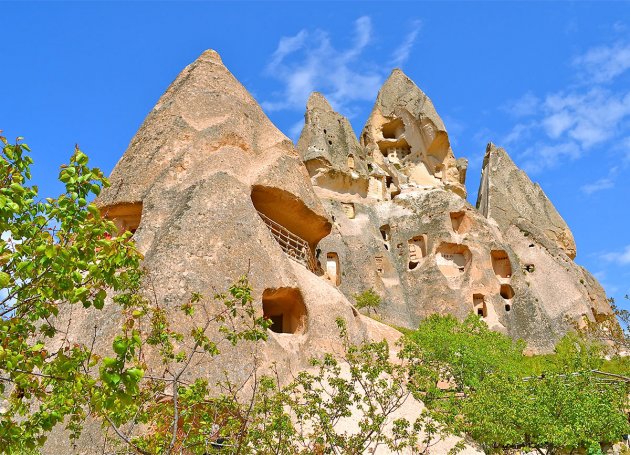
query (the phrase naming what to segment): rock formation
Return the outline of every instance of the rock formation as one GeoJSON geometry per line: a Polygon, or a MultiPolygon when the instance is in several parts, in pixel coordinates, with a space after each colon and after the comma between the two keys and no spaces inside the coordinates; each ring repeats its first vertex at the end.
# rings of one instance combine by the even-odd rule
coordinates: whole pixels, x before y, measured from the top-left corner
{"type": "Polygon", "coordinates": [[[545,236],[554,242],[573,260],[576,255],[576,248],[572,233],[562,218],[538,184],[534,184],[523,171],[517,168],[504,149],[498,148],[489,143],[484,159],[482,174],[476,207],[485,217],[494,219],[503,233],[513,225],[519,225],[524,223],[535,224],[535,228],[528,227],[533,237],[540,239],[545,236]]]}
{"type": "Polygon", "coordinates": [[[350,300],[357,293],[373,288],[382,298],[381,316],[387,323],[412,328],[431,313],[450,313],[462,318],[472,311],[483,317],[490,327],[526,341],[532,352],[549,352],[559,338],[577,322],[611,313],[603,289],[589,273],[574,263],[575,249],[572,234],[542,190],[514,165],[505,151],[490,144],[486,153],[477,210],[465,200],[466,159],[455,159],[445,127],[429,98],[400,70],[394,70],[379,92],[375,105],[361,135],[362,153],[349,135],[345,119],[333,111],[319,93],[309,100],[298,150],[311,176],[311,182],[332,221],[332,231],[320,241],[317,256],[325,278],[340,289],[350,300]],[[322,143],[350,145],[326,148],[326,159],[312,167],[313,154],[322,143]],[[332,164],[345,162],[352,154],[355,170],[332,164]],[[367,186],[363,173],[366,167],[368,171],[367,186]]]}
{"type": "MultiPolygon", "coordinates": [[[[396,338],[399,332],[356,312],[353,295],[373,287],[383,300],[378,314],[384,323],[413,328],[430,313],[450,313],[462,319],[472,311],[484,318],[492,328],[527,341],[531,351],[547,352],[575,321],[611,312],[602,289],[591,275],[573,262],[575,247],[569,229],[539,187],[532,184],[501,149],[488,148],[477,210],[465,200],[466,160],[454,156],[446,129],[429,98],[399,70],[395,70],[380,91],[359,143],[347,119],[335,112],[322,95],[315,92],[308,101],[304,127],[296,148],[270,121],[253,98],[224,66],[217,52],[206,51],[180,74],[151,111],[110,176],[111,186],[96,200],[104,216],[113,219],[121,229],[131,230],[151,278],[157,299],[169,309],[177,309],[193,291],[212,296],[248,270],[260,312],[273,321],[268,340],[256,352],[249,346],[227,347],[212,365],[196,364],[187,374],[216,380],[228,369],[235,379],[246,377],[256,361],[264,367],[274,362],[285,372],[303,369],[311,356],[340,348],[335,319],[345,318],[352,340],[396,338]]],[[[75,315],[71,339],[86,342],[97,325],[97,352],[107,353],[119,322],[115,305],[111,302],[102,310],[75,315]]],[[[63,444],[53,437],[49,444],[52,452],[63,444]]],[[[173,311],[173,325],[184,324],[173,311]]]]}

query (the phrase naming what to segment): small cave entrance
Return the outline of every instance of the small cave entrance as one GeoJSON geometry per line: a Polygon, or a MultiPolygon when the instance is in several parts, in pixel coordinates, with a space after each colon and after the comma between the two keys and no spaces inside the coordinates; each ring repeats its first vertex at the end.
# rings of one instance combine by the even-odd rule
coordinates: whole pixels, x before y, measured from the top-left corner
{"type": "Polygon", "coordinates": [[[393,199],[401,193],[401,191],[399,187],[395,184],[394,185],[393,179],[391,176],[387,176],[385,180],[386,186],[387,191],[392,199],[393,199]]]}
{"type": "Polygon", "coordinates": [[[375,259],[376,271],[378,275],[383,275],[384,271],[384,261],[383,256],[375,256],[375,259]]]}
{"type": "Polygon", "coordinates": [[[253,205],[274,239],[279,245],[284,253],[297,262],[305,266],[314,273],[317,269],[317,264],[313,253],[318,242],[331,232],[332,225],[325,217],[318,215],[309,208],[296,196],[279,188],[256,185],[252,187],[251,197],[253,205]]]}
{"type": "Polygon", "coordinates": [[[335,252],[328,252],[326,258],[326,276],[328,280],[336,286],[337,286],[341,283],[340,274],[340,266],[338,254],[335,252]]]}
{"type": "Polygon", "coordinates": [[[406,143],[406,141],[402,141],[404,142],[399,145],[386,148],[385,152],[388,159],[391,163],[396,164],[401,164],[404,159],[409,155],[410,155],[411,151],[410,147],[406,143]]]}
{"type": "Polygon", "coordinates": [[[347,165],[350,170],[354,170],[355,168],[355,159],[353,155],[349,155],[347,159],[347,165]]]}
{"type": "Polygon", "coordinates": [[[471,221],[464,211],[460,211],[458,212],[451,212],[450,217],[453,231],[457,233],[461,234],[465,233],[469,231],[471,226],[471,221]]]}
{"type": "Polygon", "coordinates": [[[380,227],[380,233],[386,250],[389,250],[391,237],[391,230],[389,225],[384,225],[380,227]]]}
{"type": "Polygon", "coordinates": [[[404,134],[404,124],[401,118],[397,118],[382,125],[381,129],[382,133],[384,139],[397,139],[404,134]]]}
{"type": "Polygon", "coordinates": [[[263,293],[262,300],[263,312],[263,316],[272,322],[270,330],[276,333],[298,334],[304,332],[306,328],[307,311],[300,291],[296,288],[283,287],[283,288],[266,289],[263,293]]]}
{"type": "Polygon", "coordinates": [[[500,294],[503,299],[507,300],[511,300],[514,296],[515,294],[513,289],[511,285],[507,284],[502,284],[500,288],[500,294]]]}
{"type": "Polygon", "coordinates": [[[483,318],[487,318],[487,306],[485,300],[484,294],[473,294],[473,310],[475,314],[483,318]]]}
{"type": "Polygon", "coordinates": [[[119,233],[121,234],[128,231],[134,234],[139,227],[141,221],[142,209],[143,206],[141,202],[135,203],[126,203],[109,206],[100,209],[101,215],[105,218],[114,222],[119,233]]]}
{"type": "Polygon", "coordinates": [[[425,235],[420,235],[408,240],[409,259],[408,264],[408,270],[414,270],[418,266],[420,262],[426,255],[426,242],[425,235]]]}
{"type": "Polygon", "coordinates": [[[441,243],[436,251],[436,262],[439,269],[444,276],[449,278],[461,276],[467,269],[472,259],[472,255],[468,247],[465,245],[449,243],[441,243]]]}
{"type": "Polygon", "coordinates": [[[355,217],[355,207],[353,203],[341,203],[342,210],[349,219],[354,219],[355,217]]]}
{"type": "Polygon", "coordinates": [[[496,276],[500,278],[511,278],[512,272],[512,267],[507,252],[504,250],[491,250],[491,260],[493,269],[496,276]]]}

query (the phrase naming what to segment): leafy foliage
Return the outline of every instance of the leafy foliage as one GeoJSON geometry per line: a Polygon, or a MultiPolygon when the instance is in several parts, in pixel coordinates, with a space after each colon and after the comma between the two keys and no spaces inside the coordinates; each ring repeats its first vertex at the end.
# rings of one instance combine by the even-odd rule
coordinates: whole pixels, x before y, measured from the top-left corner
{"type": "MultiPolygon", "coordinates": [[[[159,300],[149,273],[143,271],[129,232],[121,233],[88,201],[109,184],[98,169],[89,168],[87,156],[77,149],[58,175],[66,190],[57,198],[38,199],[38,188],[29,185],[31,163],[28,146],[19,139],[13,145],[0,136],[3,146],[0,161],[0,388],[6,399],[0,419],[0,452],[5,453],[31,453],[41,446],[54,426],[65,425],[73,439],[79,437],[88,415],[116,434],[119,453],[166,454],[204,454],[222,450],[243,454],[327,454],[366,453],[383,446],[396,453],[427,453],[446,431],[474,437],[488,453],[532,448],[550,454],[582,447],[596,453],[601,442],[614,442],[630,430],[624,411],[628,406],[628,383],[592,371],[607,366],[627,375],[627,363],[621,358],[605,361],[599,335],[628,336],[613,325],[602,335],[594,325],[561,340],[554,355],[523,357],[524,345],[491,330],[474,314],[461,322],[450,316],[432,316],[404,337],[399,358],[392,358],[387,342],[351,343],[344,320],[337,320],[343,352],[314,357],[310,368],[283,382],[275,365],[263,371],[255,362],[246,378],[238,382],[228,374],[216,385],[189,371],[196,365],[211,361],[231,347],[248,342],[253,350],[268,337],[269,324],[255,303],[247,276],[241,277],[224,292],[209,298],[196,292],[175,306],[159,300]],[[84,312],[100,311],[105,305],[122,320],[119,332],[111,341],[112,355],[101,357],[88,345],[70,339],[70,308],[84,312]],[[428,406],[410,420],[397,414],[414,397],[428,406]]],[[[381,298],[371,289],[355,296],[358,308],[376,311],[381,298]]]]}
{"type": "Polygon", "coordinates": [[[86,390],[94,384],[94,379],[86,374],[95,359],[87,347],[75,344],[65,337],[60,337],[54,322],[59,313],[61,302],[86,308],[103,308],[108,289],[115,289],[124,300],[125,293],[138,281],[140,256],[128,240],[129,234],[115,236],[115,226],[109,221],[102,219],[97,208],[87,201],[107,184],[100,170],[88,167],[88,157],[77,148],[66,166],[62,166],[59,177],[66,191],[57,198],[38,199],[38,187],[28,185],[32,160],[28,154],[30,148],[19,139],[13,145],[1,136],[2,148],[0,158],[0,294],[0,391],[8,395],[8,403],[0,421],[0,448],[4,451],[18,442],[26,450],[44,442],[46,432],[66,418],[69,429],[78,431],[85,416],[86,390]],[[56,335],[60,342],[52,343],[51,338],[56,335]]]}
{"type": "Polygon", "coordinates": [[[368,315],[371,310],[376,313],[376,309],[380,306],[381,302],[381,297],[371,288],[361,293],[354,296],[357,309],[367,309],[368,315]]]}
{"type": "Polygon", "coordinates": [[[413,361],[412,372],[432,380],[414,392],[429,406],[432,416],[446,425],[452,432],[471,435],[488,452],[501,452],[516,449],[543,449],[549,454],[580,448],[599,448],[600,443],[617,441],[630,430],[624,410],[628,405],[629,383],[598,374],[595,370],[603,364],[603,349],[600,344],[573,333],[567,334],[558,344],[554,355],[545,356],[539,363],[521,354],[523,345],[491,330],[476,316],[472,315],[461,323],[449,316],[433,316],[422,323],[417,331],[407,336],[404,354],[413,361]],[[437,384],[440,379],[449,381],[437,384]]]}

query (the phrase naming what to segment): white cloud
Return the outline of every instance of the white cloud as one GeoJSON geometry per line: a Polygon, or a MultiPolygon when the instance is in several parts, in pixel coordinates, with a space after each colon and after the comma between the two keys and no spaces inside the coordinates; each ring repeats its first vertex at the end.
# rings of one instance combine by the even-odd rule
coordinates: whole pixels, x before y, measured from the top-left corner
{"type": "Polygon", "coordinates": [[[568,111],[561,111],[552,114],[543,119],[542,124],[545,129],[548,136],[553,139],[556,139],[566,131],[573,125],[575,121],[574,117],[570,115],[568,111]]]}
{"type": "Polygon", "coordinates": [[[541,100],[531,92],[528,92],[518,99],[507,103],[500,109],[516,117],[524,117],[533,115],[539,112],[541,104],[541,100]]]}
{"type": "MultiPolygon", "coordinates": [[[[586,184],[581,187],[581,191],[588,195],[604,190],[613,188],[616,182],[616,178],[620,170],[620,166],[613,166],[609,171],[607,176],[599,179],[593,182],[586,184]]],[[[622,167],[624,167],[622,162],[622,167]]]]}
{"type": "Polygon", "coordinates": [[[527,172],[535,174],[540,172],[546,169],[555,167],[558,163],[567,158],[572,160],[579,158],[582,154],[580,147],[574,142],[568,141],[561,143],[553,144],[541,143],[537,143],[533,146],[530,146],[521,153],[521,157],[524,159],[523,164],[523,169],[527,172]]]}
{"type": "Polygon", "coordinates": [[[594,193],[600,191],[614,187],[614,181],[610,178],[603,178],[596,181],[582,186],[581,189],[585,194],[589,195],[594,193]]]}
{"type": "Polygon", "coordinates": [[[272,59],[269,65],[270,67],[274,67],[278,65],[288,55],[292,53],[297,51],[303,47],[308,34],[306,30],[301,30],[298,34],[292,37],[282,37],[280,41],[276,50],[272,56],[272,59]]]}
{"type": "Polygon", "coordinates": [[[613,262],[622,265],[630,265],[630,245],[628,245],[620,251],[606,253],[601,255],[602,259],[608,262],[613,262]]]}
{"type": "Polygon", "coordinates": [[[573,60],[573,65],[583,72],[583,77],[587,82],[602,83],[608,83],[625,72],[630,69],[630,43],[625,43],[619,42],[609,46],[599,46],[591,49],[573,60]]]}
{"type": "MultiPolygon", "coordinates": [[[[630,69],[630,42],[592,48],[574,59],[573,64],[577,71],[577,79],[590,81],[589,85],[574,85],[564,90],[549,93],[543,96],[528,92],[520,98],[505,105],[501,109],[517,117],[526,117],[527,121],[518,122],[504,137],[504,143],[512,148],[524,167],[531,172],[540,172],[557,165],[564,160],[578,159],[596,147],[604,147],[613,154],[621,155],[621,161],[630,155],[627,148],[618,146],[623,139],[622,134],[630,121],[630,92],[625,84],[608,84],[630,69]]],[[[583,186],[582,190],[588,194],[611,187],[615,180],[609,176],[583,186]]]]}
{"type": "Polygon", "coordinates": [[[399,67],[403,65],[408,59],[410,55],[412,49],[416,41],[418,35],[421,29],[422,23],[418,20],[412,22],[412,29],[407,35],[403,43],[395,50],[392,61],[393,65],[399,67]]]}
{"type": "MultiPolygon", "coordinates": [[[[372,44],[373,28],[371,18],[363,15],[354,22],[354,32],[351,46],[345,49],[334,48],[329,31],[301,29],[296,35],[282,38],[266,69],[267,74],[281,82],[283,88],[278,92],[273,94],[272,98],[261,103],[266,110],[275,111],[288,109],[303,110],[310,93],[314,91],[321,91],[336,110],[346,113],[354,110],[352,104],[358,101],[373,101],[387,74],[382,66],[370,61],[365,55],[365,50],[372,44]]],[[[407,59],[418,34],[419,23],[414,21],[414,28],[402,44],[394,53],[393,59],[402,62],[407,59]]]]}

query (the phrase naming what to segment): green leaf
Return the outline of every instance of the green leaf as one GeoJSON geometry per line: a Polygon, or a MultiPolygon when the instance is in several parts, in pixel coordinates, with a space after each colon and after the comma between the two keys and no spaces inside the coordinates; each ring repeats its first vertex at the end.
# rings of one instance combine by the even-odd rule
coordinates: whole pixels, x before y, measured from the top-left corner
{"type": "Polygon", "coordinates": [[[5,288],[7,287],[10,282],[10,275],[4,272],[0,272],[0,289],[5,288]]]}

